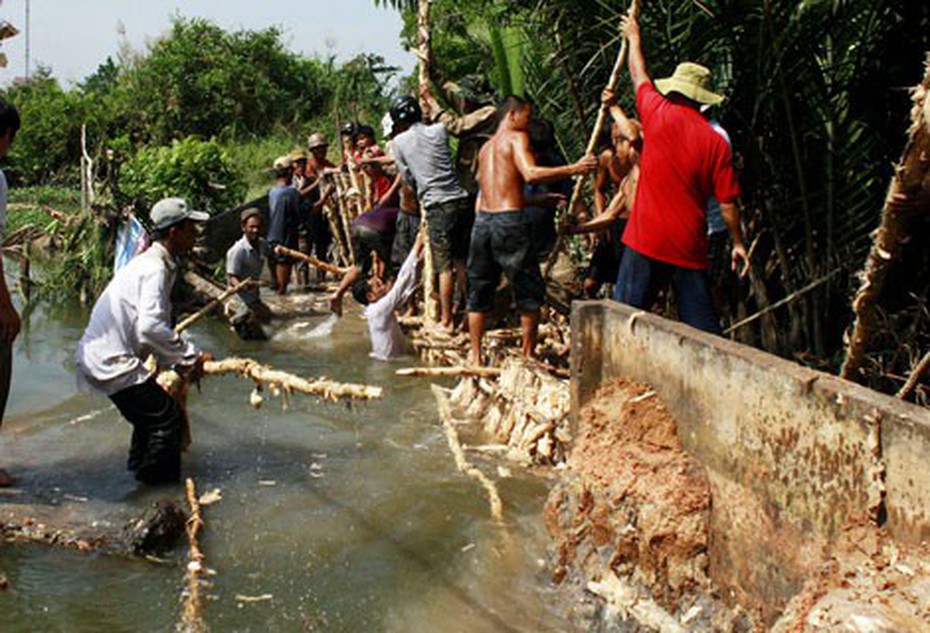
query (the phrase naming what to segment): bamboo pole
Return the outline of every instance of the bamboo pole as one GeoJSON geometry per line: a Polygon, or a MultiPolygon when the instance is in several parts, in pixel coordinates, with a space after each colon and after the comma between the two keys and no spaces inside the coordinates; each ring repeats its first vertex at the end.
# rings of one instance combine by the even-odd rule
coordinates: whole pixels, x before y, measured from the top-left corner
{"type": "MultiPolygon", "coordinates": [[[[628,45],[627,37],[622,37],[622,43],[609,79],[605,89],[615,91],[626,60],[628,45]]],[[[585,154],[593,154],[596,148],[600,133],[606,119],[609,108],[602,102],[599,108],[597,117],[586,147],[585,154]]],[[[544,274],[544,279],[548,279],[562,246],[563,234],[560,232],[555,245],[546,263],[544,274]]],[[[568,207],[567,212],[572,213],[584,186],[585,176],[578,176],[576,181],[568,207]]],[[[632,0],[628,14],[636,16],[639,12],[640,0],[632,0]]]]}
{"type": "Polygon", "coordinates": [[[326,262],[324,262],[314,257],[280,245],[275,246],[275,252],[307,263],[323,271],[339,275],[345,274],[347,270],[326,262]]]}
{"type": "Polygon", "coordinates": [[[903,387],[898,392],[896,396],[901,399],[906,399],[916,387],[923,377],[930,369],[930,351],[923,356],[919,363],[914,368],[903,387]]]}
{"type": "Polygon", "coordinates": [[[451,367],[415,367],[398,369],[395,375],[410,377],[474,377],[495,378],[501,375],[501,369],[496,367],[462,366],[453,366],[451,367]]]}
{"type": "Polygon", "coordinates": [[[252,359],[244,358],[230,357],[219,361],[208,361],[204,363],[204,375],[212,375],[237,374],[260,384],[267,384],[272,391],[281,391],[285,393],[297,392],[319,397],[329,401],[337,401],[341,399],[354,400],[371,400],[381,398],[383,391],[381,387],[367,385],[336,382],[325,378],[306,379],[287,372],[273,369],[252,359]]]}
{"type": "MultiPolygon", "coordinates": [[[[432,64],[431,45],[431,27],[430,18],[431,0],[419,0],[417,17],[418,43],[416,54],[418,61],[418,82],[421,96],[428,88],[430,81],[430,68],[432,64]]],[[[435,324],[439,317],[435,297],[436,292],[435,271],[428,228],[428,215],[425,208],[422,207],[420,233],[425,247],[423,276],[424,280],[424,307],[426,324],[435,324]]],[[[426,98],[421,97],[421,108],[424,113],[429,112],[429,104],[426,98]]]]}
{"type": "Polygon", "coordinates": [[[340,221],[342,228],[342,233],[345,237],[345,246],[349,259],[349,264],[355,265],[356,261],[354,250],[352,245],[348,210],[340,174],[331,174],[332,179],[336,190],[336,202],[340,221]]]}
{"type": "Polygon", "coordinates": [[[807,293],[819,287],[831,279],[843,269],[838,268],[825,276],[792,293],[778,301],[772,304],[767,305],[766,307],[728,327],[723,333],[726,335],[747,325],[779,308],[796,300],[807,293]]]}
{"type": "Polygon", "coordinates": [[[185,633],[202,633],[209,630],[203,618],[203,597],[201,591],[201,575],[205,569],[205,558],[199,544],[199,535],[204,525],[193,479],[187,478],[185,484],[186,499],[191,513],[186,526],[189,543],[189,561],[186,568],[185,579],[184,601],[180,621],[176,630],[185,633]]]}
{"type": "Polygon", "coordinates": [[[432,385],[432,390],[438,404],[441,419],[450,449],[453,454],[457,469],[461,472],[478,480],[487,493],[491,516],[495,522],[501,522],[503,514],[503,504],[496,484],[485,474],[469,462],[466,457],[453,422],[448,398],[445,392],[438,386],[432,385]]]}
{"type": "Polygon", "coordinates": [[[175,327],[175,332],[179,333],[184,331],[223,303],[231,296],[248,287],[260,283],[256,280],[250,279],[245,279],[224,291],[218,296],[207,304],[202,308],[179,323],[175,327]]]}

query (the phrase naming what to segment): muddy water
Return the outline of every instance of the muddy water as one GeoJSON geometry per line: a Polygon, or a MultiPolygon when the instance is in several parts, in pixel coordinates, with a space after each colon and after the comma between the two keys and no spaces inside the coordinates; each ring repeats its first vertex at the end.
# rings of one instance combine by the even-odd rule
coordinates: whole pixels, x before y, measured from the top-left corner
{"type": "MultiPolygon", "coordinates": [[[[294,398],[286,410],[270,399],[259,412],[248,406],[249,385],[236,378],[210,378],[189,398],[194,443],[183,468],[203,490],[220,488],[223,500],[205,509],[207,527],[203,542],[208,565],[216,570],[205,619],[217,631],[563,631],[569,627],[552,614],[554,598],[540,562],[544,554],[540,515],[546,491],[544,482],[520,475],[501,481],[506,524],[491,524],[487,504],[475,484],[455,471],[427,383],[393,376],[394,366],[369,361],[365,324],[350,314],[327,331],[313,331],[326,317],[313,317],[268,344],[241,343],[216,322],[195,326],[191,337],[218,356],[240,352],[299,374],[383,385],[387,394],[381,402],[351,408],[294,398]]],[[[124,468],[130,428],[106,400],[76,393],[71,358],[87,316],[79,308],[45,307],[34,310],[15,348],[15,378],[7,417],[0,435],[0,462],[20,478],[21,493],[3,493],[0,504],[35,497],[42,503],[64,505],[86,520],[122,525],[127,515],[163,497],[178,498],[178,490],[141,490],[124,468]]],[[[9,577],[10,589],[0,593],[0,628],[4,631],[153,631],[173,629],[178,610],[185,551],[179,550],[165,563],[62,552],[43,547],[0,545],[0,572],[9,577]]]]}

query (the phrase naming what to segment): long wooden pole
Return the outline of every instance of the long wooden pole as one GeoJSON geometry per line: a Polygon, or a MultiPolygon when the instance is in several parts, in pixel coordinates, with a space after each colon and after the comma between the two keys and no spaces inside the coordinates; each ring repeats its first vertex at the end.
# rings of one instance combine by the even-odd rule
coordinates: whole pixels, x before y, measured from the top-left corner
{"type": "MultiPolygon", "coordinates": [[[[628,48],[628,41],[626,37],[622,37],[622,43],[609,79],[605,89],[615,91],[625,64],[628,48]]],[[[588,141],[585,154],[593,154],[596,148],[599,137],[609,111],[608,107],[602,102],[599,108],[597,118],[588,141]]],[[[547,261],[543,278],[548,279],[554,264],[558,257],[563,241],[561,232],[547,261]]],[[[570,201],[567,209],[568,213],[573,213],[576,204],[584,186],[585,176],[579,176],[576,180],[570,201]]],[[[630,15],[638,16],[640,0],[632,0],[629,11],[630,15]]]]}
{"type": "MultiPolygon", "coordinates": [[[[431,33],[430,16],[431,0],[419,0],[417,26],[418,24],[418,45],[417,49],[418,67],[418,81],[421,95],[429,86],[430,68],[432,63],[431,50],[431,33]]],[[[438,317],[438,311],[435,299],[436,290],[435,283],[436,278],[428,226],[428,215],[425,208],[422,208],[420,232],[426,246],[424,258],[424,303],[425,319],[427,324],[434,324],[438,317]]],[[[429,105],[427,100],[421,96],[421,106],[424,113],[429,112],[429,105]]]]}
{"type": "Polygon", "coordinates": [[[330,263],[322,261],[314,257],[280,245],[275,246],[275,252],[307,263],[321,270],[338,275],[345,274],[346,270],[330,263]]]}
{"type": "Polygon", "coordinates": [[[224,291],[217,297],[211,301],[202,308],[179,323],[175,327],[175,332],[179,333],[184,331],[227,300],[227,299],[241,290],[253,285],[257,285],[259,282],[252,279],[245,279],[224,291]]]}

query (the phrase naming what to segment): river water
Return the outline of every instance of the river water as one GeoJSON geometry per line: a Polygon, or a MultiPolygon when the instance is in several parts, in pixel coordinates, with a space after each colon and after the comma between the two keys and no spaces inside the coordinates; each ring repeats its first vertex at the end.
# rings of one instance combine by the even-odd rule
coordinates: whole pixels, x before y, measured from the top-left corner
{"type": "MultiPolygon", "coordinates": [[[[395,365],[370,361],[365,323],[351,313],[334,324],[331,332],[312,332],[327,317],[315,316],[268,343],[243,343],[216,321],[200,322],[189,333],[198,344],[219,356],[245,354],[294,373],[384,386],[382,401],[350,407],[295,396],[285,410],[270,396],[259,411],[248,406],[249,383],[233,377],[208,378],[188,399],[194,443],[184,462],[184,474],[195,478],[201,491],[220,488],[223,500],[204,509],[206,528],[202,541],[208,567],[215,570],[204,615],[214,631],[469,631],[562,631],[570,628],[555,615],[555,595],[542,564],[545,542],[541,517],[547,482],[514,470],[514,476],[499,480],[506,513],[503,526],[492,523],[481,488],[455,470],[427,381],[394,376],[395,365]]],[[[0,495],[0,504],[21,502],[24,497],[70,508],[87,519],[118,526],[160,498],[180,499],[180,488],[141,489],[124,468],[130,428],[106,399],[79,394],[74,385],[73,352],[88,315],[78,307],[39,305],[28,317],[15,349],[13,389],[0,437],[0,463],[20,479],[20,490],[0,495]]],[[[98,554],[78,554],[44,547],[0,544],[0,570],[11,586],[0,594],[0,631],[172,631],[178,618],[186,549],[181,547],[163,563],[98,554]]],[[[484,470],[497,477],[495,465],[483,464],[484,470]]]]}

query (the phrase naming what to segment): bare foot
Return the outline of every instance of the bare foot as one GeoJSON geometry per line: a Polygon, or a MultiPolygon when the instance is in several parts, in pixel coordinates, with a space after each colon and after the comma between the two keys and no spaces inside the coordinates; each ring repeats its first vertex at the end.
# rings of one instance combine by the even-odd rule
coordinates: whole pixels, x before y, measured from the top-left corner
{"type": "Polygon", "coordinates": [[[16,480],[11,476],[4,469],[0,469],[0,488],[10,487],[16,484],[16,480]]]}

